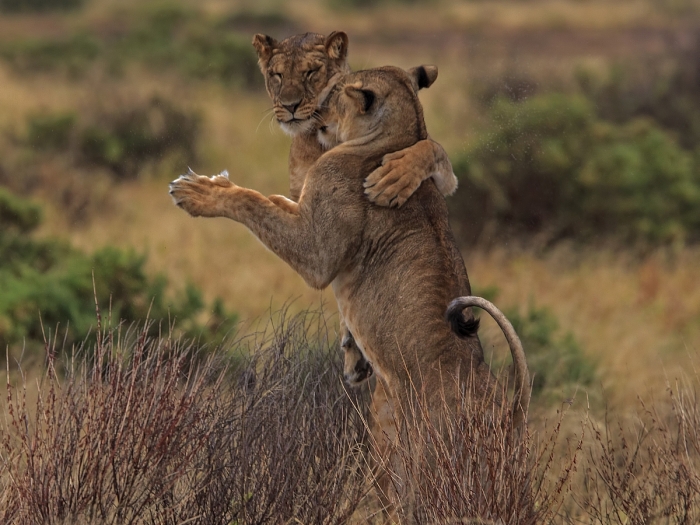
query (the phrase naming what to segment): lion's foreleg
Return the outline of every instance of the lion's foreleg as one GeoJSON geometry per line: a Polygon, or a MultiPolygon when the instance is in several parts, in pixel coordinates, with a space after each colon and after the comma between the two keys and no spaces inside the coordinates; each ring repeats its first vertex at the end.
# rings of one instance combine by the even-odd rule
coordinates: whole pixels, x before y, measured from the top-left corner
{"type": "Polygon", "coordinates": [[[313,227],[313,223],[309,218],[302,215],[297,204],[289,200],[274,202],[256,191],[236,186],[224,174],[211,177],[207,177],[189,173],[172,182],[169,190],[175,203],[193,216],[216,217],[226,217],[241,223],[248,227],[263,244],[286,262],[305,279],[310,286],[317,288],[325,288],[335,276],[339,262],[338,257],[323,235],[313,227]]]}

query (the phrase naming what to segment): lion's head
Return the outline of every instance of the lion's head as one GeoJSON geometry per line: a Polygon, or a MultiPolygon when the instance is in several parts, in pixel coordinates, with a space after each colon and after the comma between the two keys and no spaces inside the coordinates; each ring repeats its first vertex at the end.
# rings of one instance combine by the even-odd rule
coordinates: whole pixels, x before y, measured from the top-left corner
{"type": "Polygon", "coordinates": [[[335,134],[337,143],[360,140],[365,141],[372,140],[379,136],[399,142],[401,138],[408,137],[408,146],[427,137],[422,108],[417,95],[419,90],[430,86],[437,77],[437,67],[425,65],[412,68],[407,71],[396,67],[388,66],[346,74],[332,94],[325,117],[328,133],[335,134]]]}
{"type": "Polygon", "coordinates": [[[253,44],[258,54],[260,68],[265,78],[266,89],[272,101],[275,115],[282,129],[292,135],[313,130],[315,126],[316,110],[325,93],[330,81],[336,74],[350,72],[347,62],[348,36],[343,32],[333,32],[329,36],[313,33],[293,36],[279,42],[271,37],[260,34],[254,35],[253,44]]]}

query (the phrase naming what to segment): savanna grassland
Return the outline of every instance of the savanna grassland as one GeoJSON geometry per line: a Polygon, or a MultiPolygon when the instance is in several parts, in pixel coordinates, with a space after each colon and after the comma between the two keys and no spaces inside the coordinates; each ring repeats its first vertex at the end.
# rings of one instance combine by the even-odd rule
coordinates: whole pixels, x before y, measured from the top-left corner
{"type": "MultiPolygon", "coordinates": [[[[318,383],[304,384],[304,370],[340,372],[334,339],[337,323],[331,291],[315,292],[241,226],[225,220],[194,220],[171,203],[167,183],[189,167],[205,175],[227,169],[235,183],[267,193],[287,194],[287,156],[290,140],[275,124],[250,41],[258,31],[280,38],[300,32],[348,32],[352,67],[439,65],[439,80],[421,95],[429,132],[450,154],[461,188],[449,199],[452,222],[475,292],[487,296],[506,311],[523,338],[535,379],[532,418],[539,440],[558,439],[553,467],[543,458],[544,479],[567,479],[537,500],[553,505],[536,518],[573,523],[694,523],[700,515],[698,376],[700,335],[700,3],[694,0],[379,1],[308,0],[274,1],[0,0],[0,343],[8,349],[10,377],[19,384],[22,375],[12,363],[22,355],[24,378],[45,377],[42,388],[27,380],[29,407],[44,392],[39,414],[53,406],[91,416],[65,433],[79,435],[100,421],[121,437],[125,423],[82,403],[78,385],[64,397],[43,389],[65,377],[101,377],[89,390],[96,399],[118,398],[142,367],[160,370],[160,379],[140,392],[156,401],[134,420],[178,407],[214,404],[211,412],[172,412],[173,425],[152,438],[165,458],[186,457],[195,462],[128,482],[132,494],[160,477],[187,470],[176,484],[196,516],[227,516],[222,523],[277,523],[275,516],[297,517],[303,523],[343,523],[362,496],[337,459],[351,429],[361,428],[347,399],[340,406],[350,422],[343,426],[314,398],[303,407],[322,413],[326,435],[338,448],[306,451],[326,469],[319,501],[337,501],[347,485],[357,490],[324,522],[317,510],[299,511],[298,493],[270,485],[262,504],[246,492],[262,472],[296,468],[273,454],[265,462],[207,478],[211,501],[196,498],[197,470],[220,461],[244,463],[245,452],[260,446],[252,430],[217,445],[222,450],[245,443],[236,456],[200,456],[186,427],[201,424],[212,437],[224,422],[241,425],[241,407],[255,407],[246,420],[266,422],[265,432],[283,434],[304,415],[277,397],[290,419],[275,419],[273,401],[257,403],[254,393],[270,384],[336,399],[346,394],[334,377],[320,373],[318,383]],[[173,390],[179,372],[157,359],[170,353],[187,364],[198,346],[213,347],[235,334],[229,355],[243,348],[245,366],[235,357],[234,376],[265,369],[256,386],[222,378],[217,364],[173,390]],[[94,368],[89,345],[118,356],[120,345],[97,335],[122,319],[125,327],[149,318],[155,323],[124,338],[152,359],[130,364],[124,376],[94,368]],[[287,317],[324,306],[307,340],[308,321],[290,321],[291,350],[304,357],[299,369],[269,357],[250,358],[259,349],[286,348],[286,329],[268,325],[270,314],[287,307],[287,317]],[[74,376],[65,363],[52,370],[54,355],[69,355],[84,340],[84,367],[74,376]],[[241,405],[213,400],[212,387],[244,398],[241,405]],[[196,344],[156,342],[159,331],[196,340],[196,344]],[[306,344],[331,350],[315,361],[301,349],[306,344]],[[45,333],[56,342],[44,377],[45,333]],[[215,514],[235,497],[239,497],[235,512],[215,514]],[[555,437],[551,429],[563,408],[568,412],[555,437]],[[240,338],[267,325],[272,335],[240,338]],[[103,316],[97,329],[95,296],[103,316]]],[[[30,462],[33,438],[17,423],[22,404],[10,396],[5,404],[5,424],[18,434],[4,440],[2,478],[8,480],[30,462]]],[[[161,490],[155,500],[134,498],[125,513],[73,514],[78,518],[118,522],[140,519],[134,509],[166,508],[161,490]]],[[[484,318],[482,337],[496,368],[508,353],[496,326],[484,318]]],[[[151,522],[178,523],[193,517],[175,511],[151,522]]],[[[5,480],[0,505],[16,504],[5,480]]],[[[305,428],[299,440],[318,438],[318,428],[305,428]]],[[[48,504],[45,513],[19,522],[39,523],[52,513],[48,504]]],[[[492,522],[517,523],[495,513],[492,522]]],[[[104,496],[107,509],[122,508],[104,496]]]]}

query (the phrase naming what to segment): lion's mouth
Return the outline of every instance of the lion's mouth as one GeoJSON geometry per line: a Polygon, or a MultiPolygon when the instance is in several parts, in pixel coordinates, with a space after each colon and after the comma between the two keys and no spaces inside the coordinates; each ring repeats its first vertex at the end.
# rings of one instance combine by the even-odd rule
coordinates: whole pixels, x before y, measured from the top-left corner
{"type": "Polygon", "coordinates": [[[309,119],[304,119],[293,117],[290,118],[286,120],[284,120],[278,119],[279,123],[282,124],[293,125],[297,125],[305,122],[309,119]]]}
{"type": "Polygon", "coordinates": [[[289,134],[293,135],[309,131],[313,128],[313,119],[309,118],[303,119],[292,117],[291,119],[285,120],[278,119],[278,122],[282,130],[289,134]]]}

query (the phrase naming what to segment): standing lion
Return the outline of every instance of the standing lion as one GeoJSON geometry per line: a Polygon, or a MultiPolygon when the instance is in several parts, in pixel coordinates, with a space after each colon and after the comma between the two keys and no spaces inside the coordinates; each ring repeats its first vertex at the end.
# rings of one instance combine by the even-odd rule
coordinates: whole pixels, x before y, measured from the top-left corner
{"type": "MultiPolygon", "coordinates": [[[[296,270],[310,286],[320,289],[332,285],[340,311],[363,356],[374,368],[387,401],[381,408],[392,407],[390,418],[380,413],[374,433],[378,441],[384,441],[386,454],[391,455],[392,438],[405,426],[401,415],[419,399],[425,406],[430,419],[447,407],[458,407],[465,391],[477,399],[488,399],[503,405],[503,392],[485,361],[471,311],[464,317],[461,310],[470,303],[451,301],[470,289],[466,271],[450,230],[445,201],[434,183],[426,182],[398,209],[375,206],[364,195],[364,182],[387,154],[410,147],[427,137],[417,90],[430,86],[437,76],[437,68],[420,66],[407,72],[393,66],[346,74],[327,95],[324,127],[342,143],[326,152],[308,170],[298,204],[277,195],[267,198],[255,191],[237,186],[225,175],[207,177],[189,173],[171,183],[171,194],[176,204],[194,216],[227,217],[245,225],[269,248],[296,270]]],[[[516,383],[513,411],[517,421],[523,421],[529,398],[529,375],[521,347],[512,346],[516,383]]]]}

